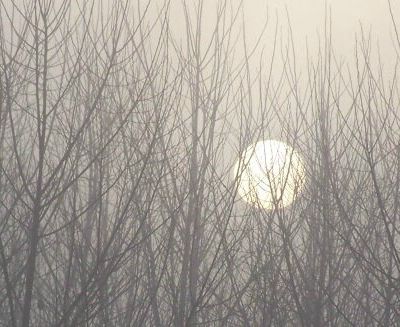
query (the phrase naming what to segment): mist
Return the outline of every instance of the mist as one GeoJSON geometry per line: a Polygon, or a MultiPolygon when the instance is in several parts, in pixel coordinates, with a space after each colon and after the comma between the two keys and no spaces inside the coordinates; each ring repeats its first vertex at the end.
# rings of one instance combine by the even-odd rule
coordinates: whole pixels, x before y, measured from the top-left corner
{"type": "Polygon", "coordinates": [[[0,326],[55,326],[396,326],[400,318],[400,205],[400,136],[399,95],[400,5],[392,1],[309,1],[224,0],[218,1],[119,0],[97,1],[49,0],[27,1],[0,0],[0,326]]]}

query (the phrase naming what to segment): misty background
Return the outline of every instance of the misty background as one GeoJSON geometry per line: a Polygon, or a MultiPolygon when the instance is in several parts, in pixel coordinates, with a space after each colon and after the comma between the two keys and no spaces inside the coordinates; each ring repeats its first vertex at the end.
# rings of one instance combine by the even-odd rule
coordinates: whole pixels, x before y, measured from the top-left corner
{"type": "Polygon", "coordinates": [[[400,96],[398,83],[400,4],[393,1],[198,1],[144,1],[0,0],[0,326],[396,326],[400,318],[400,96]],[[237,193],[241,170],[233,171],[234,164],[249,145],[268,138],[285,142],[303,156],[307,183],[292,205],[281,207],[279,198],[272,211],[244,202],[237,193]]]}

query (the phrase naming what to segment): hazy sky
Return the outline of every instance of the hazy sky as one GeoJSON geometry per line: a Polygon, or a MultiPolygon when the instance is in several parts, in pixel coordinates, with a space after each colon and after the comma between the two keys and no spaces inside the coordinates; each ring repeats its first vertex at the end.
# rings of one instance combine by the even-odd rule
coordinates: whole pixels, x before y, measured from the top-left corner
{"type": "MultiPolygon", "coordinates": [[[[396,37],[389,9],[389,0],[240,0],[228,0],[232,3],[238,4],[242,1],[244,9],[244,18],[249,47],[255,42],[256,38],[261,32],[267,19],[269,23],[259,48],[266,49],[266,59],[271,58],[267,53],[272,51],[272,45],[274,37],[274,30],[277,22],[279,36],[278,39],[287,40],[289,25],[288,21],[289,17],[294,40],[295,52],[299,67],[305,67],[305,62],[307,55],[307,45],[311,56],[317,54],[319,43],[323,39],[326,14],[331,16],[332,22],[332,45],[337,59],[354,67],[356,36],[360,42],[362,29],[367,38],[370,34],[372,56],[371,61],[372,69],[378,69],[378,62],[377,57],[378,47],[383,67],[383,75],[390,79],[395,63],[396,53],[394,45],[396,37]]],[[[172,0],[171,17],[178,17],[171,22],[176,29],[175,36],[184,35],[184,28],[185,24],[182,13],[181,0],[172,0]]],[[[203,26],[205,31],[213,29],[215,21],[215,9],[217,0],[204,0],[204,13],[203,26]]],[[[394,17],[400,31],[400,0],[390,0],[394,17]]],[[[195,0],[185,0],[188,6],[199,2],[195,0]]]]}
{"type": "MultiPolygon", "coordinates": [[[[293,31],[296,35],[297,40],[304,40],[307,35],[310,38],[315,37],[318,31],[322,32],[321,28],[324,24],[325,7],[331,10],[333,27],[333,34],[335,38],[336,45],[347,50],[352,48],[355,33],[360,32],[360,22],[364,27],[367,32],[371,28],[375,41],[379,38],[383,46],[387,46],[391,42],[392,26],[391,20],[389,12],[388,0],[309,0],[244,0],[246,11],[251,18],[247,22],[254,29],[260,28],[256,22],[260,22],[262,18],[262,8],[268,7],[271,14],[277,12],[282,25],[286,24],[285,17],[285,8],[287,8],[292,24],[293,31]]],[[[400,1],[395,1],[391,0],[393,11],[400,21],[400,1]]]]}

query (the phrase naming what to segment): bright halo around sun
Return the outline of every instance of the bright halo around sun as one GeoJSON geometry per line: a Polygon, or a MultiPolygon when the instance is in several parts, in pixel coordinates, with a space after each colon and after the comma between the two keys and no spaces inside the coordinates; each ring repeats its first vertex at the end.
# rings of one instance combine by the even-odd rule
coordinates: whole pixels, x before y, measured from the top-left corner
{"type": "Polygon", "coordinates": [[[281,208],[288,206],[295,200],[302,190],[305,184],[305,167],[302,159],[298,152],[288,145],[282,142],[274,140],[264,140],[256,143],[247,148],[240,159],[236,163],[234,169],[234,174],[238,184],[238,192],[243,200],[256,206],[260,206],[268,210],[271,210],[276,207],[281,208]]]}

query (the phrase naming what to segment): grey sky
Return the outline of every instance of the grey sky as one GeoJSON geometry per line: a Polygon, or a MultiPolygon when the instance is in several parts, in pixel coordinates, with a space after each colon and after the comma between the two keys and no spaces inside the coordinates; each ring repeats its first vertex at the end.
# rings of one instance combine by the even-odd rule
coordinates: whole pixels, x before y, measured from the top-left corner
{"type": "MultiPolygon", "coordinates": [[[[243,0],[249,17],[246,22],[252,30],[256,30],[261,27],[258,23],[262,20],[262,8],[268,7],[271,14],[276,11],[279,17],[280,25],[286,25],[286,7],[290,17],[296,42],[303,42],[307,37],[309,44],[317,40],[317,34],[323,32],[325,11],[325,7],[331,10],[332,20],[332,29],[336,51],[346,56],[353,52],[355,35],[360,32],[360,24],[362,24],[366,32],[371,31],[371,35],[374,42],[379,41],[381,49],[387,51],[391,46],[393,35],[393,30],[387,0],[332,0],[328,1],[320,0],[271,0],[267,1],[261,0],[243,0]]],[[[392,8],[396,16],[400,17],[400,4],[392,0],[392,8]]]]}
{"type": "MultiPolygon", "coordinates": [[[[381,55],[386,62],[383,66],[389,66],[393,63],[395,54],[393,47],[394,31],[389,10],[388,0],[266,0],[243,0],[245,12],[245,22],[249,43],[262,29],[268,13],[270,23],[266,33],[265,39],[260,46],[267,47],[273,36],[274,27],[276,23],[276,17],[278,17],[278,24],[283,36],[287,35],[288,25],[286,9],[290,18],[296,49],[296,55],[302,56],[305,52],[306,40],[311,53],[317,51],[318,45],[318,35],[323,36],[324,29],[325,10],[331,11],[332,21],[332,37],[334,50],[337,56],[347,61],[351,61],[354,57],[355,37],[360,36],[361,24],[366,35],[371,32],[372,49],[375,53],[379,44],[381,55]]],[[[172,23],[178,36],[185,23],[182,14],[181,1],[172,1],[172,17],[178,17],[172,23]]],[[[204,0],[204,14],[206,18],[215,11],[216,0],[204,0]]],[[[400,25],[400,1],[391,0],[394,14],[400,25]]],[[[239,4],[240,0],[235,0],[231,1],[239,4]]],[[[188,5],[196,2],[187,1],[188,5]]]]}

